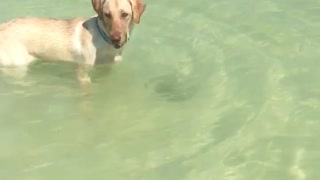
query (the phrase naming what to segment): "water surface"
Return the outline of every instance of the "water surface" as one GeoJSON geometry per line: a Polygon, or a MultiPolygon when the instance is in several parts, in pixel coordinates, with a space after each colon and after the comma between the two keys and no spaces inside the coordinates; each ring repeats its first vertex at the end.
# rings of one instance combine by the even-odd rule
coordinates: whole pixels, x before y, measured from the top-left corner
{"type": "MultiPolygon", "coordinates": [[[[93,92],[90,96],[82,97],[74,75],[74,70],[69,64],[40,62],[31,66],[24,85],[15,84],[7,77],[0,75],[0,180],[54,180],[58,179],[99,180],[111,179],[118,180],[254,180],[313,180],[320,179],[320,146],[318,142],[320,135],[320,30],[320,0],[280,0],[276,1],[228,0],[170,1],[166,0],[156,1],[146,0],[148,6],[124,53],[124,60],[110,71],[101,66],[92,72],[93,92]]],[[[40,16],[60,18],[69,18],[75,16],[90,16],[94,13],[88,0],[53,1],[45,0],[25,0],[23,1],[0,1],[1,22],[19,16],[40,16]]]]}

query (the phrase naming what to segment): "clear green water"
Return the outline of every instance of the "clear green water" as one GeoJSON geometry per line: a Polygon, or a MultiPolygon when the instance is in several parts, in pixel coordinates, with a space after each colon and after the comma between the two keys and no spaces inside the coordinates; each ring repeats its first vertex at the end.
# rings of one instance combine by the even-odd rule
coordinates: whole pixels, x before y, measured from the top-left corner
{"type": "MultiPolygon", "coordinates": [[[[10,83],[11,80],[1,75],[0,88],[0,180],[107,180],[261,180],[320,180],[319,168],[320,164],[320,65],[320,0],[279,0],[275,1],[231,0],[205,0],[193,1],[179,0],[171,1],[165,0],[155,1],[147,0],[148,6],[140,25],[136,26],[133,36],[124,53],[124,61],[108,73],[104,66],[92,72],[93,86],[93,95],[86,97],[81,96],[72,67],[63,63],[38,63],[32,66],[26,80],[28,85],[20,86],[10,83]]],[[[54,0],[25,0],[23,1],[0,1],[1,22],[17,16],[44,16],[61,18],[77,16],[89,16],[93,14],[89,0],[54,0]]]]}

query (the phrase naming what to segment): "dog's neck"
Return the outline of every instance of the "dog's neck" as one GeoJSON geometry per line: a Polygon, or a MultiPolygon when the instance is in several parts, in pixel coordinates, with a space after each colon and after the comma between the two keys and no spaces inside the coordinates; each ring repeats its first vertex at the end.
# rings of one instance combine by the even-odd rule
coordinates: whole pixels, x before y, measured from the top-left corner
{"type": "Polygon", "coordinates": [[[110,39],[108,35],[102,30],[99,24],[99,21],[97,16],[95,19],[95,23],[99,33],[104,40],[109,44],[112,44],[110,39]]]}

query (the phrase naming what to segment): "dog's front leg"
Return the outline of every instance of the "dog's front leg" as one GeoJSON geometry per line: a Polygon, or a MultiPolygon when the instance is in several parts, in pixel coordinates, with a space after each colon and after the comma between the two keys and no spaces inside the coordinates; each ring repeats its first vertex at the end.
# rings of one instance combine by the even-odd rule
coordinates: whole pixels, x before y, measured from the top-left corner
{"type": "Polygon", "coordinates": [[[0,67],[0,70],[3,74],[13,78],[13,82],[17,84],[23,85],[25,82],[25,76],[27,75],[28,67],[29,66],[22,66],[20,67],[0,67]]]}
{"type": "Polygon", "coordinates": [[[85,94],[89,94],[90,92],[91,83],[91,79],[89,75],[89,73],[92,68],[92,66],[91,65],[79,64],[77,68],[77,78],[80,84],[81,88],[85,94]]]}
{"type": "Polygon", "coordinates": [[[114,56],[114,62],[118,62],[122,61],[122,50],[114,56]]]}

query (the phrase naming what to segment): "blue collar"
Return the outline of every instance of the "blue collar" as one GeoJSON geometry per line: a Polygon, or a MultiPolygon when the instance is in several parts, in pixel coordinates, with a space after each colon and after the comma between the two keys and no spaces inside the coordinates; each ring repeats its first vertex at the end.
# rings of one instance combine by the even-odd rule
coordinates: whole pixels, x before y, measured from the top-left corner
{"type": "Polygon", "coordinates": [[[107,43],[112,44],[109,37],[108,36],[100,27],[98,23],[98,16],[96,19],[96,25],[99,33],[102,37],[107,43]]]}

